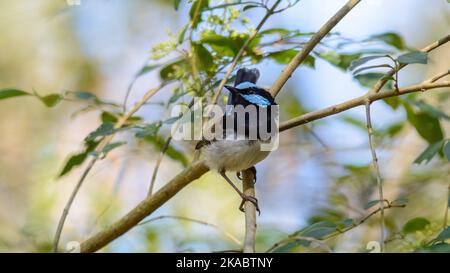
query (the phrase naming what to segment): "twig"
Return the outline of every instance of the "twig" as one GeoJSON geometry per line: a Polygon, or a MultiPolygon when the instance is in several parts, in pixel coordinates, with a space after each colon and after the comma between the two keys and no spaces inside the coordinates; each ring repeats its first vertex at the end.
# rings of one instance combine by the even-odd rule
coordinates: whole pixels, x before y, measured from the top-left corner
{"type": "Polygon", "coordinates": [[[307,58],[310,53],[323,38],[360,2],[360,0],[349,0],[337,13],[324,24],[316,34],[312,36],[310,40],[306,43],[302,49],[289,63],[275,82],[272,86],[270,90],[271,94],[275,97],[280,91],[287,81],[302,62],[307,58]]]}
{"type": "MultiPolygon", "coordinates": [[[[360,220],[349,227],[343,230],[336,230],[336,232],[324,237],[324,238],[320,239],[312,238],[313,240],[317,242],[321,242],[323,245],[325,240],[332,238],[345,233],[363,224],[364,223],[373,216],[380,212],[382,208],[377,208],[377,209],[367,215],[360,220]]],[[[272,245],[266,252],[270,252],[272,251],[281,245],[290,242],[299,240],[299,238],[308,240],[309,237],[290,236],[292,237],[290,237],[286,238],[272,245]]],[[[383,209],[399,208],[403,208],[407,206],[405,205],[393,205],[393,204],[389,202],[387,206],[383,209]]]]}
{"type": "Polygon", "coordinates": [[[237,244],[237,245],[242,246],[242,242],[238,239],[232,234],[221,228],[218,225],[214,224],[204,221],[187,217],[181,216],[166,215],[162,215],[142,222],[137,225],[139,226],[144,225],[158,220],[167,219],[173,219],[178,220],[187,221],[203,225],[217,229],[218,231],[222,233],[232,241],[237,244]]]}
{"type": "Polygon", "coordinates": [[[172,136],[169,136],[166,141],[158,156],[158,158],[155,165],[151,179],[150,186],[149,184],[148,196],[151,196],[153,192],[154,186],[159,168],[165,153],[169,147],[172,139],[172,136]]]}
{"type": "MultiPolygon", "coordinates": [[[[389,78],[395,75],[397,75],[400,70],[407,66],[407,64],[400,64],[393,69],[388,72],[387,72],[386,76],[377,81],[373,87],[369,92],[371,94],[379,93],[383,86],[388,82],[389,78]]],[[[448,35],[436,41],[422,49],[421,52],[429,53],[430,52],[446,43],[450,41],[450,35],[448,35]]],[[[398,75],[396,78],[398,79],[398,75]]]]}
{"type": "MultiPolygon", "coordinates": [[[[95,157],[91,159],[71,194],[65,206],[59,221],[53,242],[53,251],[57,253],[59,242],[65,221],[68,215],[75,198],[87,176],[90,172],[97,161],[99,156],[95,156],[95,157]]],[[[123,116],[119,118],[114,127],[114,128],[118,129],[123,127],[127,120],[135,114],[149,99],[165,86],[169,83],[167,82],[163,82],[157,87],[148,91],[133,107],[128,113],[123,116]]],[[[114,137],[114,134],[112,134],[103,138],[96,149],[96,155],[101,154],[101,151],[111,142],[114,137]]]]}
{"type": "Polygon", "coordinates": [[[449,75],[450,75],[450,68],[449,70],[441,73],[435,76],[428,81],[429,83],[433,83],[449,75]]]}
{"type": "Polygon", "coordinates": [[[277,0],[274,4],[266,13],[256,28],[249,36],[234,58],[224,77],[222,79],[217,88],[214,96],[212,100],[212,104],[216,104],[221,91],[225,85],[244,53],[248,46],[253,40],[257,35],[260,30],[267,20],[273,13],[278,5],[280,4],[281,0],[277,0]]]}
{"type": "MultiPolygon", "coordinates": [[[[245,237],[243,249],[243,253],[255,253],[255,244],[257,224],[256,223],[256,208],[254,204],[250,202],[245,202],[244,206],[245,212],[245,237]]],[[[255,178],[252,172],[246,169],[243,173],[243,181],[242,179],[243,187],[243,192],[245,195],[255,197],[254,179],[255,178]]]]}
{"type": "Polygon", "coordinates": [[[373,130],[371,118],[370,104],[372,103],[368,99],[365,105],[366,113],[367,128],[369,143],[370,148],[372,157],[373,166],[377,182],[380,204],[380,251],[383,252],[384,248],[384,231],[385,227],[384,210],[384,202],[383,188],[380,170],[379,168],[377,155],[376,154],[376,150],[373,139],[373,130]]]}

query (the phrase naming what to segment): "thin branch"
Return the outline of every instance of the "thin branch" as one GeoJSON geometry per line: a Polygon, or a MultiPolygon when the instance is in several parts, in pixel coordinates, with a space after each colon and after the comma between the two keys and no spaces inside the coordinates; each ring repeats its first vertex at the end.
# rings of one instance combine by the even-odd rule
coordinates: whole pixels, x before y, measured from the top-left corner
{"type": "MultiPolygon", "coordinates": [[[[324,237],[324,238],[320,239],[312,238],[317,242],[321,242],[323,245],[325,240],[341,235],[361,225],[367,221],[369,219],[381,211],[381,208],[377,208],[377,209],[373,211],[367,215],[357,222],[343,230],[337,230],[336,232],[324,237]]],[[[266,252],[271,252],[278,247],[283,244],[299,240],[299,238],[309,240],[305,237],[291,236],[273,244],[266,252]]],[[[392,203],[388,203],[388,204],[384,209],[384,210],[394,208],[403,208],[407,206],[405,205],[393,205],[392,203]]]]}
{"type": "Polygon", "coordinates": [[[429,83],[433,83],[449,75],[450,75],[450,68],[449,70],[441,73],[435,76],[428,81],[429,83]]]}
{"type": "MultiPolygon", "coordinates": [[[[53,251],[57,253],[60,239],[63,230],[64,224],[74,200],[87,176],[90,172],[94,166],[98,159],[98,156],[94,156],[88,164],[82,175],[78,181],[67,202],[65,206],[59,221],[55,234],[53,242],[53,251]]],[[[165,86],[169,83],[167,82],[163,82],[157,87],[148,91],[133,107],[130,111],[123,116],[119,118],[114,127],[116,129],[122,128],[125,124],[127,120],[133,116],[149,99],[165,86]]],[[[96,149],[96,154],[99,155],[104,148],[111,142],[114,137],[114,133],[110,135],[105,137],[101,140],[96,149]]]]}
{"type": "Polygon", "coordinates": [[[432,83],[424,83],[404,88],[400,88],[398,91],[394,90],[372,94],[368,94],[352,99],[348,101],[325,108],[317,111],[310,112],[306,114],[291,119],[280,124],[280,132],[290,129],[294,127],[309,123],[313,121],[337,114],[350,109],[360,106],[365,105],[366,101],[368,100],[372,102],[383,99],[402,95],[410,93],[419,92],[427,92],[425,91],[441,88],[450,87],[450,81],[444,81],[446,82],[432,83]]]}
{"type": "Polygon", "coordinates": [[[316,34],[312,36],[310,40],[306,43],[302,49],[289,63],[275,82],[272,86],[270,90],[271,94],[275,97],[280,91],[287,81],[302,62],[307,58],[310,53],[323,38],[360,2],[360,0],[349,0],[337,13],[324,24],[316,34]]]}
{"type": "Polygon", "coordinates": [[[370,149],[371,151],[373,166],[377,182],[378,192],[379,192],[380,208],[380,251],[383,252],[384,248],[384,238],[385,238],[384,234],[385,226],[384,209],[385,205],[381,175],[378,163],[378,159],[376,153],[376,149],[374,144],[373,135],[373,130],[371,118],[371,113],[370,106],[371,102],[368,100],[365,105],[368,136],[370,149]]]}
{"type": "Polygon", "coordinates": [[[191,218],[182,216],[164,215],[162,215],[142,222],[137,225],[139,226],[144,225],[158,220],[167,219],[173,219],[178,220],[187,221],[195,223],[214,228],[215,229],[222,233],[228,238],[235,243],[240,246],[242,246],[242,242],[229,232],[220,228],[220,226],[201,220],[191,218]]]}
{"type": "MultiPolygon", "coordinates": [[[[243,253],[255,253],[255,244],[257,224],[256,223],[256,208],[254,204],[250,202],[246,202],[244,205],[245,213],[245,237],[243,249],[243,253]]],[[[252,171],[246,170],[243,173],[243,181],[242,179],[243,187],[243,192],[245,195],[255,197],[255,191],[254,184],[255,178],[252,171]]]]}
{"type": "Polygon", "coordinates": [[[216,104],[221,91],[225,85],[241,58],[245,52],[248,46],[253,40],[257,35],[260,30],[267,20],[273,13],[278,5],[280,4],[281,0],[277,0],[274,4],[266,13],[256,28],[249,36],[237,54],[234,58],[225,75],[222,79],[217,88],[214,96],[212,100],[212,104],[216,104]]]}
{"type": "Polygon", "coordinates": [[[164,157],[165,153],[169,147],[172,139],[172,136],[169,136],[166,141],[158,156],[152,175],[150,185],[149,184],[148,196],[151,196],[153,193],[154,186],[159,168],[164,157]]]}
{"type": "MultiPolygon", "coordinates": [[[[383,86],[388,82],[389,78],[395,75],[398,75],[398,72],[402,69],[408,65],[406,64],[401,64],[397,66],[396,67],[396,68],[391,70],[387,72],[386,76],[377,81],[373,87],[369,92],[371,94],[379,93],[383,86]]],[[[443,38],[438,40],[427,46],[422,49],[421,52],[423,52],[428,53],[450,41],[450,35],[448,35],[443,38]]],[[[396,80],[398,80],[398,76],[396,76],[396,80]]]]}

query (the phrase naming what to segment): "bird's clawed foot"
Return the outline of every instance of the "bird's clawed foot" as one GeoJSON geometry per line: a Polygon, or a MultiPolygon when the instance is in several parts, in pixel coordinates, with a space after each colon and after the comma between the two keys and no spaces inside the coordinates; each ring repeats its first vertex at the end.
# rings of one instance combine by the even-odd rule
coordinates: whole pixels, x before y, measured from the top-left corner
{"type": "Polygon", "coordinates": [[[258,205],[258,201],[255,197],[246,195],[242,195],[242,201],[239,208],[240,211],[245,212],[244,206],[247,201],[251,202],[255,206],[256,210],[258,213],[259,216],[261,213],[258,205]]]}
{"type": "MultiPolygon", "coordinates": [[[[248,169],[247,170],[252,172],[254,179],[254,183],[256,183],[256,174],[257,172],[255,167],[254,166],[248,169]]],[[[236,171],[236,175],[239,180],[242,180],[243,178],[243,172],[241,171],[237,172],[236,171]]]]}

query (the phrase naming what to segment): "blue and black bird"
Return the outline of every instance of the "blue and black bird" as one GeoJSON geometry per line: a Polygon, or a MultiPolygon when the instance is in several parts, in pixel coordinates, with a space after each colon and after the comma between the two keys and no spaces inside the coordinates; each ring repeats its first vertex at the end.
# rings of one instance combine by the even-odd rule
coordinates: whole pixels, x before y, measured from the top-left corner
{"type": "MultiPolygon", "coordinates": [[[[258,202],[256,198],[246,195],[236,187],[236,185],[227,177],[226,172],[229,171],[237,172],[238,177],[241,179],[241,171],[250,170],[253,172],[256,183],[256,170],[254,165],[266,158],[270,152],[261,150],[261,144],[267,142],[267,139],[262,139],[258,131],[256,138],[250,138],[249,130],[256,127],[259,130],[261,120],[258,113],[258,120],[250,120],[246,115],[245,120],[237,120],[236,122],[244,122],[245,128],[245,134],[238,130],[236,123],[230,128],[226,128],[224,121],[223,126],[224,138],[209,141],[203,140],[197,144],[196,149],[202,149],[205,162],[210,169],[218,172],[236,191],[241,196],[242,200],[239,210],[244,211],[243,207],[245,202],[249,201],[253,203],[259,212],[258,202]],[[240,133],[240,138],[236,136],[240,133]]],[[[229,91],[228,104],[234,106],[242,105],[244,107],[252,105],[257,109],[262,108],[267,108],[268,113],[262,122],[266,122],[269,132],[274,127],[273,120],[271,120],[270,110],[272,106],[277,105],[274,99],[270,93],[262,88],[257,86],[256,83],[260,74],[257,69],[253,69],[241,68],[237,73],[234,86],[225,86],[229,91]]],[[[228,117],[229,113],[224,115],[223,121],[228,117]]]]}

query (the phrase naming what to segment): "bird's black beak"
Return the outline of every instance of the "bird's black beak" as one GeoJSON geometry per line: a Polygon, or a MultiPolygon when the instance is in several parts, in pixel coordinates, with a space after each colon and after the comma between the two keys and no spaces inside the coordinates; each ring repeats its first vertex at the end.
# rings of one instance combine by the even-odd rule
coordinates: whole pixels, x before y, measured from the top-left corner
{"type": "Polygon", "coordinates": [[[227,85],[223,86],[228,90],[233,94],[234,94],[238,93],[237,89],[235,87],[227,85]]]}

